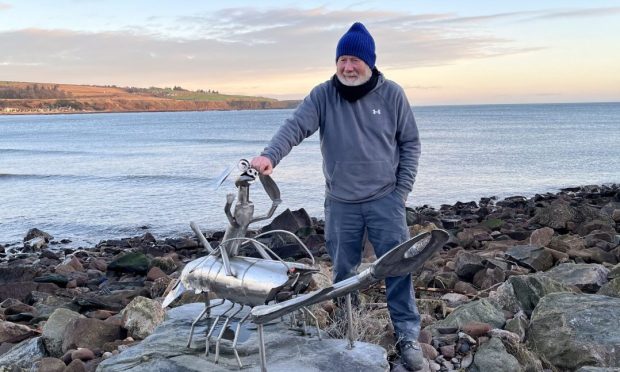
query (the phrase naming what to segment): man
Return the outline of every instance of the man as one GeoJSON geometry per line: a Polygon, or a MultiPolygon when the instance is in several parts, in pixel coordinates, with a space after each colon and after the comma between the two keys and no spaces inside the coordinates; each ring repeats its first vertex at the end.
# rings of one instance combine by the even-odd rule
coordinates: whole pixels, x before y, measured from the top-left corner
{"type": "MultiPolygon", "coordinates": [[[[325,216],[325,234],[327,249],[333,263],[334,281],[338,282],[356,274],[356,270],[361,262],[365,229],[378,257],[409,238],[405,210],[405,200],[412,189],[417,171],[420,148],[418,132],[411,108],[403,91],[397,84],[386,79],[375,67],[375,45],[372,37],[362,23],[354,23],[338,42],[336,53],[336,74],[328,81],[316,86],[280,128],[262,153],[250,162],[261,174],[271,174],[272,170],[291,149],[319,129],[323,168],[326,183],[325,216]]],[[[411,275],[386,279],[387,302],[394,327],[403,364],[411,371],[422,369],[424,361],[417,339],[420,331],[420,317],[415,304],[411,275]]]]}

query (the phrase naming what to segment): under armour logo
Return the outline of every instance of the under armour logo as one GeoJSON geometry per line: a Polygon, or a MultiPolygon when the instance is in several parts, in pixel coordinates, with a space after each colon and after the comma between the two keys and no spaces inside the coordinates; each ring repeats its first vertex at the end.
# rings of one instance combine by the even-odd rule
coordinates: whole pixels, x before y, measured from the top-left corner
{"type": "Polygon", "coordinates": [[[375,110],[374,108],[372,111],[373,115],[377,115],[378,113],[380,116],[381,112],[380,109],[375,110]]]}

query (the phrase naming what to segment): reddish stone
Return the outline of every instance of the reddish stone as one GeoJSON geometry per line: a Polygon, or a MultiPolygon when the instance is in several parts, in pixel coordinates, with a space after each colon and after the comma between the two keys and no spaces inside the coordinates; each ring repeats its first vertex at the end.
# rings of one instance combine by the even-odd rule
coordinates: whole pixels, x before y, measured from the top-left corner
{"type": "Polygon", "coordinates": [[[483,336],[487,334],[492,328],[488,323],[477,322],[473,321],[475,322],[470,322],[466,324],[462,327],[462,331],[475,338],[483,336]]]}

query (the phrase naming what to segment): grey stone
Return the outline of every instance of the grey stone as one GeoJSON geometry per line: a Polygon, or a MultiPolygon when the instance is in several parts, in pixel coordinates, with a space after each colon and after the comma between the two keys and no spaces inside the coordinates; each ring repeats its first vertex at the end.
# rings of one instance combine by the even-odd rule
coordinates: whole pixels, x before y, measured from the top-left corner
{"type": "Polygon", "coordinates": [[[63,353],[62,349],[63,337],[66,327],[74,320],[80,318],[84,318],[84,316],[76,312],[63,308],[57,308],[50,316],[48,320],[43,327],[42,340],[51,357],[61,357],[63,353]]]}
{"type": "Polygon", "coordinates": [[[4,342],[16,343],[22,341],[27,338],[31,337],[33,335],[33,331],[30,327],[8,321],[0,320],[0,344],[4,342]]]}
{"type": "Polygon", "coordinates": [[[455,271],[459,277],[471,281],[476,273],[481,270],[485,268],[483,262],[483,258],[476,254],[465,251],[459,251],[456,256],[455,261],[456,266],[455,271]]]}
{"type": "Polygon", "coordinates": [[[436,328],[455,327],[461,327],[471,322],[478,322],[487,323],[496,328],[502,328],[505,322],[505,320],[503,312],[495,307],[489,300],[485,299],[471,302],[457,308],[444,319],[437,322],[427,327],[434,335],[437,334],[436,328]]]}
{"type": "Polygon", "coordinates": [[[530,245],[538,247],[546,247],[550,243],[555,232],[551,227],[545,227],[540,229],[534,230],[530,236],[530,245]]]}
{"type": "MultiPolygon", "coordinates": [[[[176,371],[206,371],[220,372],[238,369],[231,347],[232,342],[225,336],[220,345],[220,356],[218,364],[213,363],[214,353],[214,340],[210,344],[210,354],[205,359],[205,336],[208,324],[204,321],[198,322],[190,348],[186,348],[187,339],[192,322],[204,308],[204,304],[194,303],[171,309],[167,312],[166,319],[153,333],[136,346],[130,347],[119,354],[103,361],[97,368],[97,372],[153,372],[176,371]]],[[[376,345],[358,342],[352,350],[347,350],[347,341],[334,339],[319,340],[315,337],[302,336],[288,329],[287,325],[280,323],[264,325],[267,363],[268,371],[315,371],[334,370],[369,371],[390,371],[385,349],[376,345]]],[[[253,324],[246,324],[240,333],[238,348],[245,371],[260,371],[258,356],[258,337],[253,324]]],[[[212,317],[217,315],[229,306],[223,305],[212,309],[212,317]]],[[[237,315],[241,317],[248,313],[246,308],[237,315]]],[[[238,320],[228,326],[234,329],[238,320]]]]}
{"type": "Polygon", "coordinates": [[[620,278],[620,264],[618,264],[613,267],[613,269],[612,267],[608,274],[608,279],[620,278]]]}
{"type": "Polygon", "coordinates": [[[106,342],[110,342],[121,339],[121,328],[117,325],[97,319],[89,318],[77,318],[70,322],[66,327],[63,336],[62,350],[65,352],[70,349],[76,349],[80,347],[88,348],[92,350],[97,349],[101,349],[106,342]]]}
{"type": "Polygon", "coordinates": [[[491,338],[490,340],[480,345],[478,350],[474,357],[474,360],[470,370],[478,372],[494,371],[511,372],[522,372],[523,368],[519,364],[516,358],[508,353],[501,340],[497,338],[491,338]]]}
{"type": "Polygon", "coordinates": [[[620,372],[620,367],[612,367],[608,368],[602,367],[585,366],[580,368],[575,372],[620,372]]]}
{"type": "Polygon", "coordinates": [[[0,356],[0,367],[3,366],[29,368],[37,361],[45,357],[46,355],[44,346],[40,337],[36,337],[22,342],[16,345],[4,354],[0,356]]]}
{"type": "Polygon", "coordinates": [[[506,251],[506,255],[508,258],[513,260],[520,265],[536,271],[545,271],[553,266],[553,256],[545,248],[533,245],[517,245],[512,247],[511,247],[506,251]]]}
{"type": "Polygon", "coordinates": [[[520,343],[524,341],[526,335],[526,331],[529,324],[527,317],[521,312],[520,315],[516,315],[511,319],[506,322],[505,329],[506,330],[518,335],[520,339],[520,343]]]}
{"type": "Polygon", "coordinates": [[[620,278],[615,278],[610,281],[601,287],[597,294],[614,297],[620,298],[620,278]]]}
{"type": "Polygon", "coordinates": [[[601,286],[607,282],[607,276],[610,270],[599,264],[581,264],[565,263],[557,266],[545,273],[545,275],[566,285],[573,285],[585,292],[595,293],[601,286]]]}
{"type": "Polygon", "coordinates": [[[589,365],[603,367],[610,367],[620,365],[620,303],[620,299],[601,295],[562,293],[552,293],[542,298],[532,314],[528,331],[528,339],[527,344],[529,349],[536,350],[539,355],[561,370],[574,370],[582,366],[589,365]]]}
{"type": "Polygon", "coordinates": [[[156,326],[163,322],[165,313],[159,302],[143,297],[139,296],[135,298],[121,311],[123,328],[127,329],[130,336],[139,339],[143,339],[152,333],[156,326]]]}
{"type": "Polygon", "coordinates": [[[559,292],[573,292],[571,288],[543,274],[537,273],[538,274],[519,275],[513,276],[508,279],[494,291],[490,292],[488,298],[497,308],[516,313],[522,311],[529,316],[541,298],[550,293],[559,292]]]}
{"type": "Polygon", "coordinates": [[[554,236],[549,244],[549,248],[562,252],[577,251],[585,248],[585,244],[584,240],[580,236],[576,235],[567,234],[567,235],[554,236]]]}

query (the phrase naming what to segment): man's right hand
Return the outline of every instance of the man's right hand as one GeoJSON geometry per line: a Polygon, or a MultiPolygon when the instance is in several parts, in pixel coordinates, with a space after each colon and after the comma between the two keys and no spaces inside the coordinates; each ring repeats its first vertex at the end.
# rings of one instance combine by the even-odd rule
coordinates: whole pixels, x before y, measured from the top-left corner
{"type": "Polygon", "coordinates": [[[257,170],[260,174],[265,175],[269,175],[271,174],[273,170],[273,166],[271,161],[268,157],[262,156],[257,156],[252,159],[250,163],[253,168],[257,170]]]}

